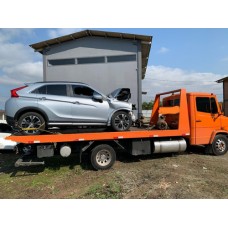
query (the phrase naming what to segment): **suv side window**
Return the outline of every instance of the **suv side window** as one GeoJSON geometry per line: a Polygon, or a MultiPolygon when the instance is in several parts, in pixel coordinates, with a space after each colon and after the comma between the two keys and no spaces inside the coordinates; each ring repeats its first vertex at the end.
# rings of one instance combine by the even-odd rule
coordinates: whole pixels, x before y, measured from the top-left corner
{"type": "Polygon", "coordinates": [[[40,94],[56,95],[59,96],[67,96],[67,89],[66,85],[47,85],[43,86],[39,88],[34,91],[33,92],[33,93],[40,94]]]}
{"type": "Polygon", "coordinates": [[[47,85],[47,94],[52,95],[63,96],[67,96],[67,90],[66,85],[47,85]]]}
{"type": "Polygon", "coordinates": [[[73,95],[74,96],[81,96],[86,97],[88,98],[93,96],[95,91],[92,89],[86,86],[80,85],[72,85],[73,95]]]}
{"type": "Polygon", "coordinates": [[[46,91],[46,86],[47,85],[43,86],[32,91],[31,93],[36,94],[47,94],[46,91]]]}
{"type": "Polygon", "coordinates": [[[47,94],[47,86],[43,86],[37,89],[38,92],[36,93],[41,94],[47,94]]]}
{"type": "Polygon", "coordinates": [[[215,99],[216,98],[201,97],[197,97],[196,100],[197,111],[202,112],[216,114],[214,113],[218,113],[217,105],[215,99]]]}

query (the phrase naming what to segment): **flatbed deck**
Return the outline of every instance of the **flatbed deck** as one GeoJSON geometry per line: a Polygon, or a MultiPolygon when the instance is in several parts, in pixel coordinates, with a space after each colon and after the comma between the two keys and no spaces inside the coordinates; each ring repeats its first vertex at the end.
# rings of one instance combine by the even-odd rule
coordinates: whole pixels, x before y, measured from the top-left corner
{"type": "Polygon", "coordinates": [[[66,142],[87,141],[110,140],[126,139],[141,138],[165,137],[185,136],[189,136],[190,132],[183,130],[176,129],[174,130],[148,130],[137,128],[133,127],[135,128],[131,128],[129,131],[121,132],[99,132],[81,133],[55,134],[51,134],[28,136],[24,136],[12,135],[6,138],[9,140],[15,141],[15,142],[27,144],[40,143],[49,143],[66,142]]]}

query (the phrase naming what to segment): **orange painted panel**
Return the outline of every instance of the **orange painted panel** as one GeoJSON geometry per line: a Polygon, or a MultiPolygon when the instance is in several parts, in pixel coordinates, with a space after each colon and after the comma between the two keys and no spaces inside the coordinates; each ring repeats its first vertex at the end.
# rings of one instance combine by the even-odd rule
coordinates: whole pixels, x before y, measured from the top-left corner
{"type": "Polygon", "coordinates": [[[66,142],[88,141],[105,140],[130,139],[133,138],[143,138],[164,137],[169,137],[178,136],[189,137],[189,132],[178,130],[144,130],[142,131],[138,131],[116,132],[110,132],[94,133],[90,133],[58,134],[46,135],[24,136],[10,136],[6,138],[9,140],[16,141],[16,142],[28,144],[37,143],[45,143],[66,142]]]}

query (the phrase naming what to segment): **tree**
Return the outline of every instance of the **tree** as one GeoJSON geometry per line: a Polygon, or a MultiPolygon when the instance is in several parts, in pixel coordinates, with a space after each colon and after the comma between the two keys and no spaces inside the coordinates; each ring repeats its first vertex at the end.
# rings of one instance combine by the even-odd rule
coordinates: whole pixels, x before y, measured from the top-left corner
{"type": "Polygon", "coordinates": [[[151,102],[143,102],[142,106],[142,110],[152,110],[154,103],[154,101],[149,101],[151,102]]]}

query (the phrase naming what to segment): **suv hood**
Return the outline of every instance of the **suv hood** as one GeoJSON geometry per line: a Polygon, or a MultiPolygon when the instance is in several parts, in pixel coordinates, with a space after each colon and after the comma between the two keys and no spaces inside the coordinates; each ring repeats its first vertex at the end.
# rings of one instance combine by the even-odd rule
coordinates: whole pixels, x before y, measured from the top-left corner
{"type": "Polygon", "coordinates": [[[129,88],[119,88],[115,90],[111,93],[107,95],[110,99],[111,98],[115,99],[119,101],[124,101],[128,102],[131,97],[131,93],[129,88]]]}

